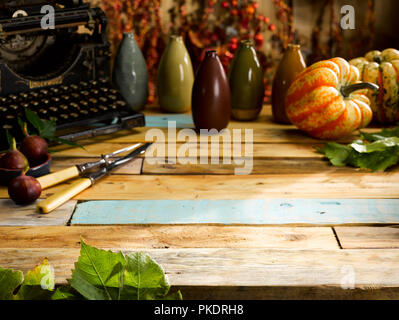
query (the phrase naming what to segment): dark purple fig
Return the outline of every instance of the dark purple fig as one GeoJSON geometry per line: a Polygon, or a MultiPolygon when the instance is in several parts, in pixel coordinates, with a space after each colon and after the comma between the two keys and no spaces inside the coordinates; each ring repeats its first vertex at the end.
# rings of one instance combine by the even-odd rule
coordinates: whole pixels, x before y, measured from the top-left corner
{"type": "Polygon", "coordinates": [[[41,186],[37,179],[33,178],[34,177],[27,176],[23,173],[22,175],[15,178],[11,181],[8,187],[8,192],[10,197],[16,204],[21,205],[27,205],[32,203],[36,201],[40,197],[41,193],[41,186]]]}
{"type": "Polygon", "coordinates": [[[48,156],[48,145],[45,139],[41,137],[32,135],[25,137],[21,144],[20,150],[27,158],[31,167],[37,166],[45,162],[48,156]]]}
{"type": "Polygon", "coordinates": [[[29,164],[27,158],[21,152],[17,150],[16,146],[16,142],[14,138],[13,137],[12,142],[11,150],[4,155],[0,158],[0,168],[14,170],[23,170],[29,166],[29,164]]]}

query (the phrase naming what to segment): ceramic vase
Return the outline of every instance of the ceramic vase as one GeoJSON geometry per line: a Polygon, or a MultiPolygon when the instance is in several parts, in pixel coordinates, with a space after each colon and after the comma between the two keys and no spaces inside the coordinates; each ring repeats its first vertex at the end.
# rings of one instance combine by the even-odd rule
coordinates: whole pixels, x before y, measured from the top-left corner
{"type": "Polygon", "coordinates": [[[192,110],[193,118],[197,131],[203,129],[210,130],[215,129],[219,131],[227,127],[230,120],[231,108],[231,100],[230,89],[227,77],[216,51],[207,51],[204,59],[200,65],[195,78],[192,97],[192,110]]]}
{"type": "Polygon", "coordinates": [[[261,111],[263,106],[264,92],[263,71],[259,61],[252,41],[245,40],[247,41],[242,41],[240,47],[235,56],[229,71],[229,82],[231,91],[232,111],[232,117],[237,120],[248,121],[256,119],[261,111]]]}
{"type": "Polygon", "coordinates": [[[306,64],[300,50],[300,46],[296,45],[290,44],[287,48],[280,63],[278,68],[273,82],[272,93],[272,107],[273,117],[276,122],[284,124],[291,124],[286,114],[285,107],[285,102],[286,94],[290,86],[297,76],[306,68],[306,64]]]}
{"type": "Polygon", "coordinates": [[[157,77],[157,92],[160,106],[163,111],[175,113],[183,113],[189,111],[191,108],[191,103],[192,91],[194,80],[194,72],[189,54],[184,44],[183,38],[180,36],[171,36],[169,43],[162,56],[159,67],[157,77]]]}
{"type": "Polygon", "coordinates": [[[146,62],[140,49],[134,37],[133,33],[124,33],[123,38],[116,55],[113,74],[113,82],[120,92],[122,96],[128,104],[131,109],[138,111],[144,109],[148,99],[148,75],[146,62]]]}

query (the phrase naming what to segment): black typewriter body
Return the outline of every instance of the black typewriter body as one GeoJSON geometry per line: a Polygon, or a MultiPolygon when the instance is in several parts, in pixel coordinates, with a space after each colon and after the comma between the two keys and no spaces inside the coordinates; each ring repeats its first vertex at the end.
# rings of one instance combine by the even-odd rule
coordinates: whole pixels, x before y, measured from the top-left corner
{"type": "Polygon", "coordinates": [[[0,150],[7,149],[6,129],[18,139],[22,139],[22,131],[18,123],[18,116],[24,121],[25,107],[34,111],[43,119],[50,119],[57,122],[57,135],[68,140],[77,140],[103,134],[111,133],[120,130],[145,125],[143,115],[129,109],[119,92],[112,86],[110,79],[110,56],[109,45],[105,37],[106,19],[104,12],[98,8],[91,8],[80,0],[55,0],[51,1],[35,0],[0,0],[0,150]],[[40,12],[43,5],[51,5],[54,9],[54,29],[42,29],[41,20],[44,15],[40,12]],[[78,32],[79,28],[84,28],[86,32],[78,32]]]}

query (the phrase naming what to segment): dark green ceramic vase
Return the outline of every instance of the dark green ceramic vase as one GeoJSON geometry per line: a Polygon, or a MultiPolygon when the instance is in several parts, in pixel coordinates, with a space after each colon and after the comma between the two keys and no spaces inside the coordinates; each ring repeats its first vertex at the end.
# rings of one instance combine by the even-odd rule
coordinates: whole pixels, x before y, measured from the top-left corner
{"type": "Polygon", "coordinates": [[[166,49],[162,56],[158,70],[157,79],[157,92],[160,106],[162,110],[175,113],[183,113],[189,111],[191,108],[191,103],[192,91],[194,80],[194,73],[190,57],[181,36],[171,36],[170,40],[166,49]]]}
{"type": "Polygon", "coordinates": [[[115,85],[119,90],[121,94],[128,104],[131,109],[138,111],[144,109],[148,99],[148,75],[146,62],[140,49],[134,37],[133,33],[124,33],[122,41],[120,45],[115,59],[113,75],[113,81],[115,85]]]}
{"type": "Polygon", "coordinates": [[[256,119],[261,111],[263,106],[264,93],[263,72],[254,47],[252,41],[242,41],[239,49],[235,56],[229,71],[229,80],[232,100],[232,117],[237,120],[248,121],[256,119]]]}

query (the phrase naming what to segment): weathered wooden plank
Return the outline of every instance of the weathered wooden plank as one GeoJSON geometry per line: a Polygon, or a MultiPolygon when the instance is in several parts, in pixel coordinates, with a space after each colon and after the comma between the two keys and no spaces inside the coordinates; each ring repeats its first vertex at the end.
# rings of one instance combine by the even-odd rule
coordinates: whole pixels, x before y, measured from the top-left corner
{"type": "Polygon", "coordinates": [[[97,201],[85,202],[78,205],[71,222],[72,225],[149,224],[210,224],[233,225],[330,225],[365,224],[392,224],[399,223],[399,200],[334,199],[260,199],[258,200],[150,200],[126,201],[97,201]]]}
{"type": "MultiPolygon", "coordinates": [[[[260,288],[277,287],[309,287],[322,289],[326,287],[342,288],[342,285],[353,286],[360,289],[399,288],[399,250],[392,249],[348,250],[281,250],[248,248],[236,249],[152,249],[144,250],[154,259],[162,265],[173,286],[196,287],[229,287],[233,299],[235,290],[252,287],[260,288]]],[[[56,283],[64,283],[71,275],[71,270],[79,254],[79,249],[63,248],[6,249],[0,249],[0,260],[3,267],[26,271],[39,264],[46,256],[55,269],[56,283]]]]}
{"type": "Polygon", "coordinates": [[[35,204],[27,206],[18,206],[8,199],[0,200],[0,226],[63,226],[68,223],[74,211],[77,201],[72,200],[56,210],[50,215],[44,215],[40,214],[35,211],[35,204]]]}
{"type": "MultiPolygon", "coordinates": [[[[357,249],[380,248],[399,248],[399,226],[387,226],[385,227],[336,227],[335,230],[338,238],[343,249],[357,249]]],[[[398,210],[398,216],[399,214],[399,208],[398,210]]]]}
{"type": "Polygon", "coordinates": [[[0,248],[20,248],[24,249],[33,248],[79,248],[81,237],[94,246],[105,249],[114,248],[122,248],[126,250],[161,248],[263,248],[286,249],[338,249],[338,245],[331,228],[248,227],[228,226],[170,226],[125,226],[45,227],[8,227],[0,228],[0,248]]]}
{"type": "MultiPolygon", "coordinates": [[[[283,198],[354,199],[394,199],[399,198],[399,173],[360,173],[355,175],[339,174],[334,175],[322,173],[311,175],[307,174],[253,175],[248,176],[202,175],[183,176],[147,175],[113,175],[105,178],[89,189],[76,196],[76,200],[161,200],[165,199],[182,200],[210,199],[231,200],[283,198]]],[[[46,197],[64,188],[65,184],[44,191],[42,196],[46,197]]],[[[8,198],[7,191],[4,187],[0,187],[0,198],[8,198]]]]}
{"type": "MultiPolygon", "coordinates": [[[[218,145],[184,144],[176,144],[174,143],[165,145],[157,143],[149,147],[146,153],[146,157],[178,157],[194,157],[195,155],[199,158],[201,155],[207,158],[213,156],[217,158],[223,158],[223,156],[228,155],[230,159],[242,157],[267,158],[276,158],[280,159],[293,158],[301,158],[322,159],[323,156],[315,151],[314,146],[321,146],[321,144],[309,145],[311,144],[254,144],[253,148],[247,147],[242,143],[236,152],[232,144],[228,144],[226,148],[226,153],[223,152],[224,148],[223,144],[218,145]]],[[[126,147],[132,143],[113,143],[104,142],[100,143],[85,144],[85,150],[78,148],[68,148],[58,152],[53,155],[53,159],[71,157],[85,158],[94,157],[98,158],[101,154],[110,153],[116,150],[126,147]]]]}
{"type": "MultiPolygon", "coordinates": [[[[277,158],[273,159],[253,159],[253,169],[251,174],[315,174],[313,173],[339,174],[346,173],[351,175],[359,173],[369,172],[368,170],[349,167],[337,167],[333,166],[327,161],[320,159],[302,158],[282,159],[277,158]]],[[[234,163],[230,164],[204,164],[196,163],[195,159],[188,158],[193,163],[182,164],[178,161],[169,161],[167,158],[163,164],[161,159],[156,163],[150,163],[148,160],[143,162],[142,174],[165,175],[234,175],[237,167],[234,163]]],[[[399,172],[399,167],[395,167],[391,172],[399,172]]],[[[243,161],[246,159],[238,159],[243,161]]]]}

